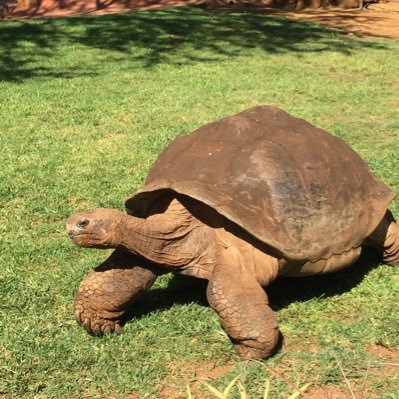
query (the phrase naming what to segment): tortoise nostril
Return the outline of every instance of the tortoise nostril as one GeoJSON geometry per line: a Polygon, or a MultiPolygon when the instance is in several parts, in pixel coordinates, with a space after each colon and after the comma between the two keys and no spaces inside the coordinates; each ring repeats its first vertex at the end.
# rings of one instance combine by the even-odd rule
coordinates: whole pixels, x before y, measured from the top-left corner
{"type": "Polygon", "coordinates": [[[89,224],[89,220],[87,219],[85,219],[81,221],[76,225],[80,228],[84,228],[85,227],[89,224]]]}

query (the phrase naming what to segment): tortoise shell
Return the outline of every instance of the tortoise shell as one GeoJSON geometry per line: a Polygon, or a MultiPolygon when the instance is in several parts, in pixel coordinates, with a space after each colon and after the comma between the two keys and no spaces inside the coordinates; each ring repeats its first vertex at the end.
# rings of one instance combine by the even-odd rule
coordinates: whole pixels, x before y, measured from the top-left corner
{"type": "Polygon", "coordinates": [[[383,217],[395,193],[375,177],[363,160],[341,140],[301,119],[292,116],[278,108],[269,106],[259,106],[203,126],[188,135],[177,138],[163,151],[151,168],[143,188],[125,201],[127,211],[138,216],[145,215],[145,208],[164,190],[171,190],[195,199],[211,207],[258,239],[277,250],[287,260],[312,262],[359,247],[365,238],[373,232],[383,217]]]}

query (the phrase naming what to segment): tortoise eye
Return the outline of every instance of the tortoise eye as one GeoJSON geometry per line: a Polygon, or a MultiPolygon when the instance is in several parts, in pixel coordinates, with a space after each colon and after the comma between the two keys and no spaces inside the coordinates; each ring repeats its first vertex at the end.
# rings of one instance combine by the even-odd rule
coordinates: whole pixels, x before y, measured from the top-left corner
{"type": "Polygon", "coordinates": [[[89,220],[87,219],[85,219],[83,220],[76,225],[80,228],[83,228],[87,226],[89,224],[89,220]]]}

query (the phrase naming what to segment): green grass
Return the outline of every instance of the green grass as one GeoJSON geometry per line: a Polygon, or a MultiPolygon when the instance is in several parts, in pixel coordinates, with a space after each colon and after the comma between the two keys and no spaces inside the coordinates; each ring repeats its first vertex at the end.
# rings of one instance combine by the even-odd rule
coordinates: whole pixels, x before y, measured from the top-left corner
{"type": "MultiPolygon", "coordinates": [[[[258,104],[274,104],[343,138],[361,154],[375,172],[399,194],[399,42],[372,41],[343,37],[321,27],[251,14],[211,14],[192,8],[102,17],[25,21],[7,21],[0,24],[0,392],[1,398],[123,398],[134,391],[139,398],[156,398],[165,386],[185,392],[185,384],[195,385],[196,370],[210,363],[231,365],[231,370],[211,383],[222,390],[239,372],[251,398],[261,397],[266,379],[271,381],[270,398],[286,398],[294,391],[264,367],[264,363],[299,387],[308,382],[346,389],[337,358],[354,386],[359,388],[370,363],[367,384],[368,397],[399,399],[398,367],[383,365],[399,359],[399,269],[380,265],[370,252],[350,269],[333,275],[301,280],[277,281],[268,291],[287,341],[280,352],[266,363],[238,361],[218,323],[216,314],[204,304],[203,288],[192,294],[166,276],[136,305],[136,316],[126,326],[124,335],[98,339],[86,335],[73,319],[73,296],[82,277],[108,254],[100,251],[79,249],[66,238],[64,227],[66,217],[77,210],[101,206],[122,208],[124,198],[141,186],[149,167],[162,149],[175,137],[216,119],[258,104]]],[[[396,198],[391,208],[399,216],[399,203],[396,198]]]]}

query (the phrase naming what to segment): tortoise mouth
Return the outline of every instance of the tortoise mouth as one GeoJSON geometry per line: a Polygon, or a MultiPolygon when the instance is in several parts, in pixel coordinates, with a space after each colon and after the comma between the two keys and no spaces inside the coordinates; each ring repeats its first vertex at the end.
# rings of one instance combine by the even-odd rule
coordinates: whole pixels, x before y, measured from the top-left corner
{"type": "Polygon", "coordinates": [[[71,230],[67,231],[67,235],[72,239],[76,236],[80,234],[73,229],[69,229],[71,230]]]}
{"type": "Polygon", "coordinates": [[[87,235],[85,236],[92,235],[86,231],[82,230],[83,229],[76,225],[72,225],[74,226],[68,226],[67,229],[67,235],[72,239],[73,239],[78,236],[87,235]]]}
{"type": "Polygon", "coordinates": [[[101,240],[101,238],[96,234],[86,232],[82,231],[77,231],[73,229],[72,229],[67,232],[68,235],[75,244],[82,247],[95,248],[108,248],[109,246],[101,240]]]}
{"type": "Polygon", "coordinates": [[[85,238],[91,241],[95,241],[99,240],[100,237],[96,234],[92,232],[88,232],[83,230],[77,226],[68,229],[67,234],[73,241],[81,240],[85,238]]]}

